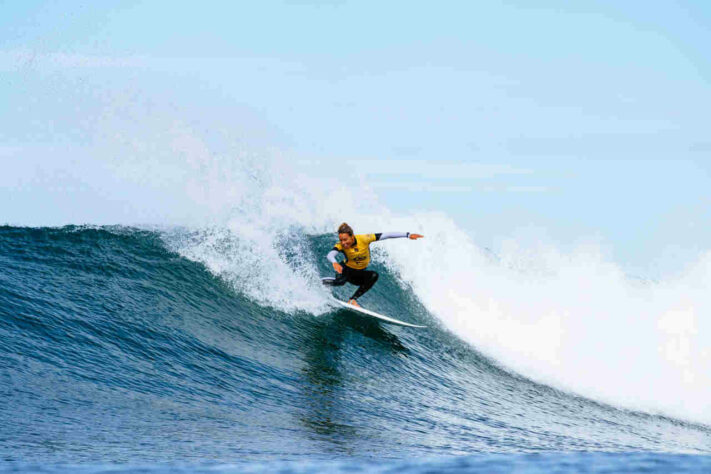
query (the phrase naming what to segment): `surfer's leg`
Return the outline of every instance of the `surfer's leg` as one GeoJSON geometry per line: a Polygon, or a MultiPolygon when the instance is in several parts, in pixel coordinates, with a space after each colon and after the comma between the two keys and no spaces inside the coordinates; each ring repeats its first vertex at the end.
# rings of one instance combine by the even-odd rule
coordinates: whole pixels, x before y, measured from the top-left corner
{"type": "Polygon", "coordinates": [[[377,272],[371,271],[363,270],[359,272],[357,281],[350,281],[353,283],[360,285],[359,287],[350,299],[352,300],[356,300],[369,290],[373,286],[377,280],[379,276],[377,272]]]}
{"type": "Polygon", "coordinates": [[[336,274],[336,277],[333,279],[326,279],[322,280],[323,284],[327,286],[343,286],[348,280],[345,272],[341,274],[336,274]]]}

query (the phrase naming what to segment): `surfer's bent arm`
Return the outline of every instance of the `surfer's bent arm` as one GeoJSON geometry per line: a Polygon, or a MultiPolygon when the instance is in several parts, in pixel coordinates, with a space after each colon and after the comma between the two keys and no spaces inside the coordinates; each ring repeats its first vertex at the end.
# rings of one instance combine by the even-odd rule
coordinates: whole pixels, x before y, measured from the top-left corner
{"type": "Polygon", "coordinates": [[[335,259],[336,255],[340,252],[338,249],[334,248],[327,254],[327,258],[332,264],[335,271],[339,274],[341,274],[343,270],[342,269],[342,265],[335,259]]]}
{"type": "Polygon", "coordinates": [[[335,249],[332,249],[327,255],[327,259],[332,263],[338,263],[335,257],[338,255],[339,251],[335,249]]]}

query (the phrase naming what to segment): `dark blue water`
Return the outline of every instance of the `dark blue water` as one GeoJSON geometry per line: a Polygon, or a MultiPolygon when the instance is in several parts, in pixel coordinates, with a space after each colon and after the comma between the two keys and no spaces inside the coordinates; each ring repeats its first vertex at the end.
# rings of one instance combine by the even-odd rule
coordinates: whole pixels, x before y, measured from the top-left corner
{"type": "MultiPolygon", "coordinates": [[[[439,472],[634,472],[711,471],[711,427],[614,408],[544,386],[504,370],[443,329],[385,267],[373,266],[382,276],[368,296],[370,307],[394,317],[430,326],[425,330],[382,325],[335,308],[325,315],[279,311],[254,301],[202,266],[169,250],[162,233],[123,228],[1,228],[0,240],[0,470],[26,472],[79,472],[128,471],[163,472],[312,471],[439,472]]],[[[310,236],[307,241],[314,255],[324,255],[332,245],[332,236],[310,236]]],[[[329,269],[324,258],[312,262],[325,275],[329,269]]],[[[285,268],[294,263],[285,255],[285,268]]]]}

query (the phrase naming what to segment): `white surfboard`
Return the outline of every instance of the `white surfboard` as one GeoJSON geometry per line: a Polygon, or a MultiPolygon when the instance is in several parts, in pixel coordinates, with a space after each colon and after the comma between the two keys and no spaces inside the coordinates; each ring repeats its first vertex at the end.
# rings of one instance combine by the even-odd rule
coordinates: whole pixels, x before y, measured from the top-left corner
{"type": "Polygon", "coordinates": [[[409,327],[418,328],[425,328],[426,326],[412,324],[382,315],[373,311],[372,311],[346,303],[335,298],[332,300],[337,303],[346,309],[348,309],[358,313],[367,315],[377,319],[380,321],[392,324],[409,327]]]}

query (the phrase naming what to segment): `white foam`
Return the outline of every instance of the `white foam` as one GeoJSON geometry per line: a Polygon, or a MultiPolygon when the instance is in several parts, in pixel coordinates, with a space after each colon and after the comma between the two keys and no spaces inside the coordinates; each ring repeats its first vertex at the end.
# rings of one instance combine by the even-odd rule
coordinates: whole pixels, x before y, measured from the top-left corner
{"type": "Polygon", "coordinates": [[[388,251],[420,300],[452,331],[505,366],[533,379],[614,405],[711,423],[711,323],[706,315],[710,314],[711,252],[705,255],[681,275],[663,282],[645,283],[628,278],[617,265],[605,259],[597,245],[587,244],[565,254],[551,246],[538,246],[533,252],[514,245],[506,246],[498,261],[490,259],[470,237],[444,216],[431,215],[418,218],[420,231],[428,236],[426,243],[415,251],[411,246],[390,246],[388,251]]]}

